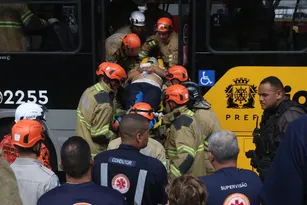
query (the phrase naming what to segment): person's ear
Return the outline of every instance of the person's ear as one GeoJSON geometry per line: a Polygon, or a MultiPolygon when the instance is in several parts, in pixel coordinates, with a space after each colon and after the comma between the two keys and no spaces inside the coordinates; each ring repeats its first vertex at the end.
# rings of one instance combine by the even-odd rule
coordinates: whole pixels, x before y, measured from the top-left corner
{"type": "Polygon", "coordinates": [[[64,169],[63,170],[62,159],[59,164],[59,166],[63,171],[64,169]]]}
{"type": "Polygon", "coordinates": [[[209,153],[209,158],[211,163],[215,161],[214,155],[210,152],[209,153]]]}
{"type": "Polygon", "coordinates": [[[277,99],[279,99],[277,100],[282,99],[283,95],[284,94],[282,90],[279,90],[275,93],[277,94],[277,99]]]}
{"type": "Polygon", "coordinates": [[[136,138],[137,143],[139,143],[143,140],[140,139],[142,139],[142,135],[139,133],[137,133],[136,138]]]}
{"type": "Polygon", "coordinates": [[[90,165],[93,166],[94,164],[94,160],[91,156],[90,161],[90,165]]]}

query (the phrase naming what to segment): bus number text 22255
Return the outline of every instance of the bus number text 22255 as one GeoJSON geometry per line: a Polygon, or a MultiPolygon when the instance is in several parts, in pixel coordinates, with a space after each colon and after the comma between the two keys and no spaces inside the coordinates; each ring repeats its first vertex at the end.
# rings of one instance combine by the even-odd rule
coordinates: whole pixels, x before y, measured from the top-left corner
{"type": "Polygon", "coordinates": [[[0,105],[1,103],[6,104],[21,104],[27,102],[31,102],[38,103],[44,105],[48,103],[47,90],[28,90],[26,91],[18,90],[14,92],[10,90],[5,90],[4,92],[0,92],[0,105]]]}

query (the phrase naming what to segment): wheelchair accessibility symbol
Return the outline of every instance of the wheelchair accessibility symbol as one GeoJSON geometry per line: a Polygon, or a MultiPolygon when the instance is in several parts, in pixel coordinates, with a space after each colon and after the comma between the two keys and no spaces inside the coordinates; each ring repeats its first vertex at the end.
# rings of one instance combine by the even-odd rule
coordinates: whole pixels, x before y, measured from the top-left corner
{"type": "Polygon", "coordinates": [[[213,70],[200,70],[198,74],[198,81],[199,86],[208,86],[210,87],[214,85],[215,83],[215,71],[213,70]]]}

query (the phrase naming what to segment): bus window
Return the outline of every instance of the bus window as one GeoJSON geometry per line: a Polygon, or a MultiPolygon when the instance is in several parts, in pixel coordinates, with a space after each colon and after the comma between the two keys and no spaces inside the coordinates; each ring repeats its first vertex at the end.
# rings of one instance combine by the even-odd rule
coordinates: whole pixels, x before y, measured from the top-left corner
{"type": "Polygon", "coordinates": [[[55,3],[44,3],[44,1],[31,2],[25,1],[25,3],[16,3],[18,2],[10,3],[0,3],[0,53],[11,53],[20,52],[24,53],[33,52],[74,52],[81,46],[80,36],[78,2],[77,0],[73,1],[68,1],[64,4],[59,1],[55,1],[55,3]]]}
{"type": "Polygon", "coordinates": [[[218,51],[297,51],[306,49],[307,45],[307,8],[306,10],[307,3],[304,1],[288,0],[290,1],[274,1],[250,0],[219,0],[221,1],[211,0],[210,17],[210,25],[207,26],[210,37],[209,41],[211,49],[218,51]]]}

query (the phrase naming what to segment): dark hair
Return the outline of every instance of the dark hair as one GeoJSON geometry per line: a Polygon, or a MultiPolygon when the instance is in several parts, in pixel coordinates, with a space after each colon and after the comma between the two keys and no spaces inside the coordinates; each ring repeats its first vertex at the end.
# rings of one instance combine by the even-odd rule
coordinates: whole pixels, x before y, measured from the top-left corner
{"type": "Polygon", "coordinates": [[[268,77],[267,77],[260,82],[260,84],[262,84],[269,83],[271,86],[283,91],[284,91],[284,87],[283,84],[280,79],[275,76],[270,76],[268,77]]]}
{"type": "Polygon", "coordinates": [[[41,140],[37,142],[32,146],[33,147],[27,148],[16,145],[13,146],[18,150],[18,153],[25,154],[30,154],[34,153],[37,154],[38,157],[40,152],[34,151],[34,147],[38,144],[43,142],[41,140]]]}
{"type": "Polygon", "coordinates": [[[91,163],[90,165],[91,155],[90,148],[88,144],[82,137],[76,136],[72,136],[66,141],[64,143],[61,149],[61,158],[63,170],[65,171],[68,176],[75,178],[80,178],[84,176],[88,171],[90,169],[91,163]]]}
{"type": "Polygon", "coordinates": [[[142,134],[148,130],[149,130],[149,124],[148,119],[147,119],[141,115],[137,114],[127,114],[122,118],[120,122],[119,129],[120,135],[122,139],[132,138],[136,137],[137,134],[140,133],[142,134]]]}

